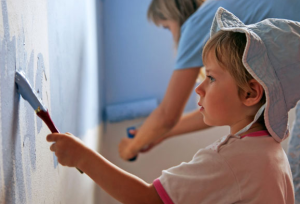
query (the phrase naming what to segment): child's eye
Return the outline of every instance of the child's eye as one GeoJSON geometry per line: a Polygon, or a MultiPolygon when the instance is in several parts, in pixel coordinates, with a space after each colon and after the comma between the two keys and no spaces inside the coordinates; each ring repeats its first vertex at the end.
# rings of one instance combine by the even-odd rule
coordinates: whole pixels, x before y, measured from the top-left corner
{"type": "Polygon", "coordinates": [[[209,78],[210,82],[214,82],[216,80],[211,76],[207,75],[207,78],[209,78]]]}

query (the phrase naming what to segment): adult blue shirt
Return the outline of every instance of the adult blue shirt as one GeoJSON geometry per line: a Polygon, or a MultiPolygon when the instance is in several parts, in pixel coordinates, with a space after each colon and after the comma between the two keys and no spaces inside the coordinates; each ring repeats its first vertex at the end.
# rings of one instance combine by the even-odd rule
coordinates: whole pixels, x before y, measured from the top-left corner
{"type": "Polygon", "coordinates": [[[192,15],[189,18],[181,27],[181,36],[179,41],[175,69],[180,69],[203,66],[202,55],[203,48],[210,35],[210,28],[215,14],[218,8],[222,7],[233,13],[235,15],[246,24],[252,24],[268,18],[282,18],[296,21],[300,21],[300,0],[206,0],[198,10],[192,15]]]}

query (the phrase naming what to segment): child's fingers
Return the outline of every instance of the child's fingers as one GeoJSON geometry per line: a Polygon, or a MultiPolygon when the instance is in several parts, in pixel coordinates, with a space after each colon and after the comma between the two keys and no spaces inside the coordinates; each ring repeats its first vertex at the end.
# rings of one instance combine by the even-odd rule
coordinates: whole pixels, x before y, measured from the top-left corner
{"type": "Polygon", "coordinates": [[[66,135],[58,133],[51,133],[53,134],[49,134],[46,138],[47,141],[50,142],[55,142],[60,138],[66,135]]]}
{"type": "Polygon", "coordinates": [[[50,150],[54,152],[56,151],[56,143],[54,143],[50,146],[50,150]]]}
{"type": "Polygon", "coordinates": [[[46,140],[49,142],[53,142],[57,140],[57,135],[56,137],[57,133],[54,133],[52,134],[47,135],[46,140]]]}

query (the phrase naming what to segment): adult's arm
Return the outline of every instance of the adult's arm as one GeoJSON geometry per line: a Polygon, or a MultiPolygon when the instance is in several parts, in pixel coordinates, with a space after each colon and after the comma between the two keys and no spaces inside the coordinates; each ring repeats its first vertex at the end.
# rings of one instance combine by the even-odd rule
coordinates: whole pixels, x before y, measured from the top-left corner
{"type": "Polygon", "coordinates": [[[186,103],[190,95],[194,88],[195,83],[199,73],[200,67],[191,68],[179,70],[175,70],[172,75],[166,92],[164,97],[161,103],[150,115],[145,121],[135,136],[130,142],[126,141],[126,145],[122,145],[123,140],[120,145],[119,152],[121,157],[125,160],[127,160],[137,155],[140,150],[145,146],[161,138],[175,126],[179,120],[184,109],[186,103]]]}
{"type": "Polygon", "coordinates": [[[203,120],[203,116],[200,112],[199,110],[195,110],[195,111],[188,113],[182,116],[179,121],[163,138],[165,139],[176,136],[201,130],[208,128],[209,126],[205,124],[203,120]]]}
{"type": "Polygon", "coordinates": [[[180,118],[179,122],[175,125],[173,129],[172,129],[161,138],[153,142],[145,148],[144,148],[140,151],[144,153],[150,151],[151,149],[159,144],[163,141],[170,138],[188,133],[205,129],[211,126],[206,125],[203,120],[203,117],[199,110],[195,111],[191,112],[184,115],[180,118]]]}

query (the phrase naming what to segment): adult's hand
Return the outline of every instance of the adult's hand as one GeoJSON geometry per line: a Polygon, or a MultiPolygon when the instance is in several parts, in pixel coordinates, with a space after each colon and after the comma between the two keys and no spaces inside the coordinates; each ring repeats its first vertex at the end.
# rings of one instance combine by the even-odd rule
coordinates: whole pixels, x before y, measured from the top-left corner
{"type": "Polygon", "coordinates": [[[119,154],[122,159],[127,161],[137,156],[137,155],[139,151],[134,145],[133,140],[133,138],[129,138],[125,137],[127,138],[122,138],[121,142],[119,144],[119,154]]]}
{"type": "Polygon", "coordinates": [[[189,68],[182,70],[176,70],[174,71],[170,81],[165,95],[162,101],[159,106],[155,109],[145,121],[138,131],[133,139],[124,138],[121,142],[119,146],[119,151],[121,158],[127,160],[137,155],[145,146],[149,145],[148,151],[161,142],[168,132],[173,129],[180,119],[184,109],[186,103],[190,95],[194,88],[195,84],[197,78],[199,73],[200,67],[195,67],[193,68],[189,68]]]}

